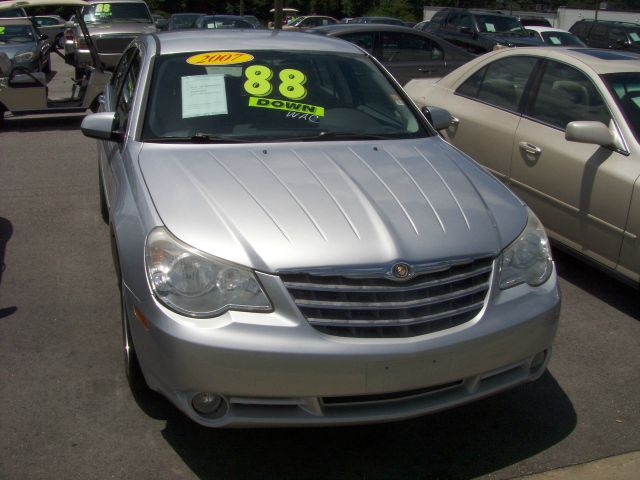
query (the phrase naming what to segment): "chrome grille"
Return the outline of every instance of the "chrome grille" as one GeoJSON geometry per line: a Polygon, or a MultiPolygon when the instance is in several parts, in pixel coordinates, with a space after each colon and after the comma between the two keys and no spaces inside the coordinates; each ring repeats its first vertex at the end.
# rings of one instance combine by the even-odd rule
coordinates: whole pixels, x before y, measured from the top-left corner
{"type": "Polygon", "coordinates": [[[96,50],[101,53],[119,53],[123,52],[130,42],[134,40],[135,36],[127,36],[125,37],[109,37],[97,38],[95,41],[96,50]]]}
{"type": "Polygon", "coordinates": [[[424,268],[408,281],[393,280],[382,275],[363,277],[352,272],[335,275],[324,273],[280,273],[281,278],[296,304],[312,326],[325,334],[353,337],[408,337],[426,334],[458,326],[474,318],[482,309],[489,290],[493,258],[482,258],[430,270],[424,268]]]}

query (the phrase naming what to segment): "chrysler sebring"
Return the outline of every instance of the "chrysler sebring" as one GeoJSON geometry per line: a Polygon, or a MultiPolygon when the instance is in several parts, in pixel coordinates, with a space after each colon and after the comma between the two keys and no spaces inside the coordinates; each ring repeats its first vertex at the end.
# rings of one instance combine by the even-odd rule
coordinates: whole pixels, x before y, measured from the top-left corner
{"type": "Polygon", "coordinates": [[[441,111],[421,112],[377,60],[349,42],[295,32],[219,30],[145,35],[128,46],[105,92],[100,112],[85,118],[81,127],[86,136],[97,138],[102,212],[110,227],[115,262],[120,284],[126,373],[133,391],[149,388],[163,394],[191,419],[206,426],[331,425],[376,422],[407,418],[466,403],[540,377],[547,367],[557,326],[560,300],[546,233],[533,213],[496,179],[441,138],[426,117],[438,126],[441,111]]]}

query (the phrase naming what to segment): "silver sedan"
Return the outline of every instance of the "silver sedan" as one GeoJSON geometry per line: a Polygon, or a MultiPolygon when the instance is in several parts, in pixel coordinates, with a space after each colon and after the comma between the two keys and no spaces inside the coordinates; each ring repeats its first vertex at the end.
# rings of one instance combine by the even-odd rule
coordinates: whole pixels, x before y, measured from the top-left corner
{"type": "MultiPolygon", "coordinates": [[[[109,221],[121,290],[126,372],[133,390],[150,388],[163,394],[190,418],[205,426],[339,425],[404,419],[469,402],[540,377],[547,367],[558,322],[560,300],[547,238],[536,216],[502,184],[444,141],[380,64],[351,43],[294,32],[228,31],[166,33],[139,37],[125,52],[105,92],[101,112],[84,118],[83,133],[97,139],[103,216],[109,221]]],[[[427,112],[435,126],[441,126],[442,111],[427,112]]]]}

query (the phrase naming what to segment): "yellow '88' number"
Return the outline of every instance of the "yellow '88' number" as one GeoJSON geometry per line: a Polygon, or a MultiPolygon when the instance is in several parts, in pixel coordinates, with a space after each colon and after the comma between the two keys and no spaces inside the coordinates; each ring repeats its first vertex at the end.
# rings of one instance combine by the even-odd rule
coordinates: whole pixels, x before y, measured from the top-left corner
{"type": "Polygon", "coordinates": [[[306,83],[306,76],[301,71],[294,69],[283,69],[279,75],[281,82],[279,86],[279,90],[282,95],[293,100],[300,100],[306,97],[307,93],[306,89],[302,86],[306,83]]]}
{"type": "Polygon", "coordinates": [[[272,70],[265,66],[259,65],[254,65],[246,68],[245,73],[247,79],[244,84],[244,88],[249,94],[259,96],[265,96],[270,94],[273,89],[272,85],[269,81],[273,76],[272,70]]]}
{"type": "MultiPolygon", "coordinates": [[[[273,87],[270,81],[273,76],[273,71],[268,67],[261,65],[253,65],[245,69],[245,75],[247,79],[244,84],[245,91],[251,95],[260,96],[267,96],[272,92],[273,87]]],[[[281,95],[292,100],[300,100],[306,97],[308,91],[302,86],[306,83],[307,79],[304,73],[295,69],[284,69],[278,74],[281,82],[278,88],[281,95]]]]}

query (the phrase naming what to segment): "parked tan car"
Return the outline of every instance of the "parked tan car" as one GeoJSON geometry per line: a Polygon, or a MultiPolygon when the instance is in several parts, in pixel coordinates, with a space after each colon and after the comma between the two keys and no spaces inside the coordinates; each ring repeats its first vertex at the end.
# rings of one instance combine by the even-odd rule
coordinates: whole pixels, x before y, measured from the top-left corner
{"type": "Polygon", "coordinates": [[[489,53],[461,67],[434,84],[418,80],[410,82],[405,88],[418,104],[446,108],[453,116],[451,125],[442,132],[450,142],[485,166],[514,190],[540,217],[553,240],[637,286],[640,280],[640,55],[624,52],[587,49],[545,47],[512,49],[489,53]]]}

